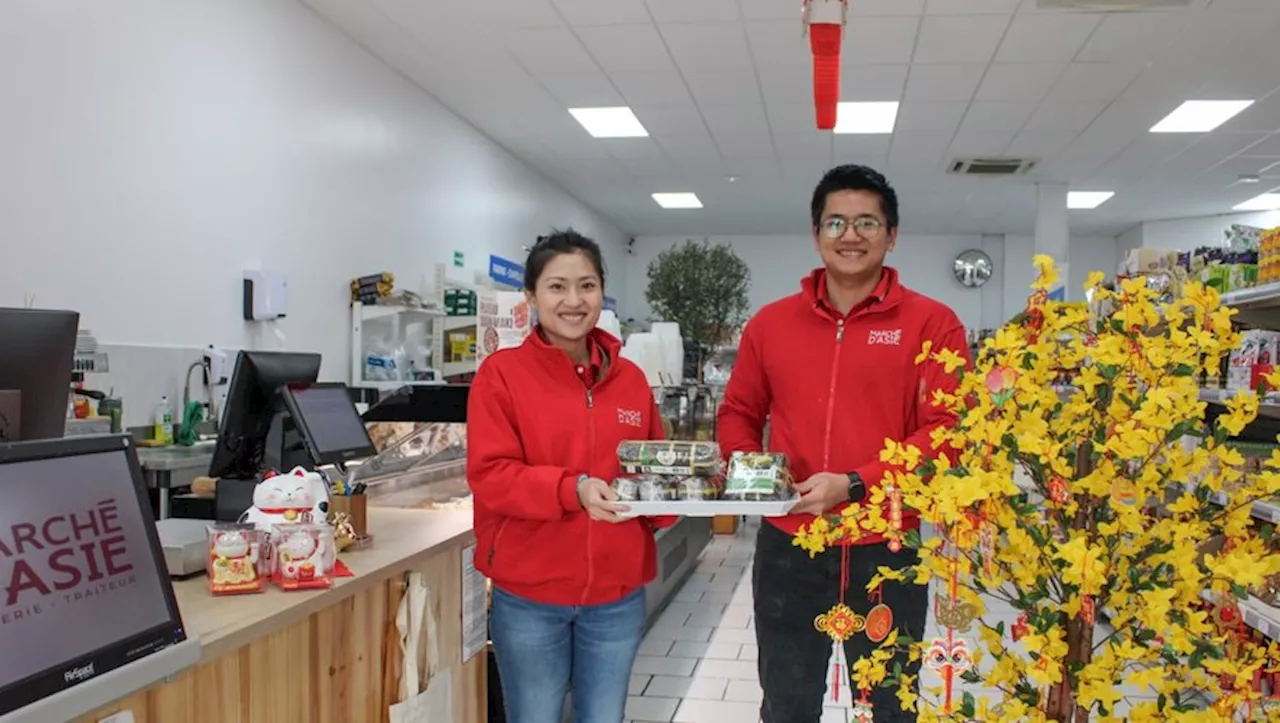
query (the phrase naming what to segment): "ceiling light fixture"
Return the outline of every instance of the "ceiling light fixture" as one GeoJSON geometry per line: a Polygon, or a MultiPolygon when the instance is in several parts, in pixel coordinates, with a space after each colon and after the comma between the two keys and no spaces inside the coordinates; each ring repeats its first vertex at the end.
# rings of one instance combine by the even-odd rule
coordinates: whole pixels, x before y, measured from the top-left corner
{"type": "Polygon", "coordinates": [[[570,108],[569,112],[594,138],[628,138],[647,137],[649,134],[629,107],[570,108]]]}
{"type": "Polygon", "coordinates": [[[1280,210],[1280,193],[1273,191],[1259,195],[1234,206],[1232,210],[1239,211],[1271,211],[1280,210]]]}
{"type": "Polygon", "coordinates": [[[1067,195],[1067,208],[1075,210],[1088,210],[1095,209],[1104,203],[1116,194],[1110,191],[1070,191],[1067,195]]]}
{"type": "Polygon", "coordinates": [[[837,107],[837,119],[833,132],[837,134],[891,134],[894,129],[899,108],[899,102],[840,102],[837,107]]]}
{"type": "Polygon", "coordinates": [[[703,204],[694,193],[682,192],[674,193],[653,193],[652,197],[663,209],[696,209],[703,208],[703,204]]]}
{"type": "Polygon", "coordinates": [[[1253,104],[1254,100],[1190,100],[1185,102],[1149,130],[1153,133],[1196,133],[1212,131],[1253,104]]]}

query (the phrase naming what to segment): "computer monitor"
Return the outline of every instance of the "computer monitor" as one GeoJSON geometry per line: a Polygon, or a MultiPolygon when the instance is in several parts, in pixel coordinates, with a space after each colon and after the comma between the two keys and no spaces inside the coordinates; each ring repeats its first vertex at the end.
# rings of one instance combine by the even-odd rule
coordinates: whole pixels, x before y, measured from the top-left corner
{"type": "Polygon", "coordinates": [[[70,311],[0,308],[0,337],[5,347],[0,353],[0,390],[17,390],[21,394],[16,433],[10,429],[10,420],[0,419],[0,441],[10,441],[60,438],[65,435],[67,410],[78,329],[79,313],[70,311]]]}
{"type": "Polygon", "coordinates": [[[228,479],[255,481],[269,466],[282,470],[289,460],[289,452],[296,447],[301,452],[293,425],[284,419],[288,415],[279,391],[290,384],[315,384],[319,374],[322,356],[312,353],[241,351],[237,356],[231,380],[218,438],[208,476],[221,480],[228,479]]]}
{"type": "Polygon", "coordinates": [[[352,401],[347,385],[342,383],[320,383],[308,385],[290,385],[282,390],[283,400],[300,435],[312,463],[317,466],[344,464],[348,461],[375,456],[377,450],[352,401]]]}
{"type": "Polygon", "coordinates": [[[122,691],[139,690],[199,661],[200,643],[187,638],[147,499],[147,486],[128,434],[4,444],[0,448],[0,584],[0,722],[71,720],[119,698],[122,691]]]}

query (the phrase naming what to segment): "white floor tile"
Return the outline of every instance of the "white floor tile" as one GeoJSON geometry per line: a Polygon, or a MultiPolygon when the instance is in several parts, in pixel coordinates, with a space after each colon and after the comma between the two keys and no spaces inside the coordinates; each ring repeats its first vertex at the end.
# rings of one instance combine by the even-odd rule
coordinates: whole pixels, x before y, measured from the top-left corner
{"type": "Polygon", "coordinates": [[[633,666],[633,673],[638,674],[677,676],[691,676],[700,662],[696,659],[664,657],[638,656],[633,666]]]}
{"type": "Polygon", "coordinates": [[[705,659],[698,662],[696,672],[700,676],[738,680],[756,680],[758,676],[757,663],[750,661],[705,659]]]}
{"type": "Polygon", "coordinates": [[[759,703],[763,700],[763,693],[759,683],[755,680],[730,680],[724,698],[729,701],[759,703]]]}
{"type": "Polygon", "coordinates": [[[682,701],[672,720],[676,723],[734,723],[758,720],[759,708],[758,704],[723,701],[713,701],[689,699],[682,701]]]}
{"type": "MultiPolygon", "coordinates": [[[[642,655],[659,657],[666,656],[670,653],[674,644],[673,640],[665,640],[658,638],[646,638],[642,643],[637,654],[642,655]]],[[[680,657],[693,657],[691,656],[677,656],[680,657]]]]}
{"type": "Polygon", "coordinates": [[[734,643],[700,643],[680,642],[674,644],[667,654],[673,657],[680,657],[704,659],[712,659],[735,660],[741,659],[742,645],[734,643]]]}
{"type": "Polygon", "coordinates": [[[634,674],[630,676],[630,681],[628,691],[628,696],[638,696],[643,694],[652,676],[643,674],[634,674]]]}
{"type": "Polygon", "coordinates": [[[688,699],[723,700],[729,680],[723,679],[700,677],[683,677],[655,676],[649,685],[646,692],[648,696],[688,699]]]}
{"type": "Polygon", "coordinates": [[[669,699],[650,697],[628,697],[626,708],[627,719],[631,721],[643,721],[657,723],[665,723],[672,720],[681,702],[677,699],[669,699]]]}
{"type": "Polygon", "coordinates": [[[739,659],[744,660],[749,660],[754,661],[758,660],[758,650],[757,646],[753,644],[743,645],[740,650],[739,659]]]}

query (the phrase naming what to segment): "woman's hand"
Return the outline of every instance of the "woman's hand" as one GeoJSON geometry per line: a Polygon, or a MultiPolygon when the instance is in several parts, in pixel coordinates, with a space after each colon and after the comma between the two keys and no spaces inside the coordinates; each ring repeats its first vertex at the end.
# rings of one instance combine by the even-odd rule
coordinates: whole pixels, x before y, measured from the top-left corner
{"type": "Polygon", "coordinates": [[[630,508],[623,505],[615,504],[618,498],[616,493],[606,481],[596,478],[587,478],[578,483],[577,487],[578,499],[584,510],[588,512],[591,519],[612,523],[622,522],[624,518],[620,517],[618,513],[625,512],[630,508]]]}

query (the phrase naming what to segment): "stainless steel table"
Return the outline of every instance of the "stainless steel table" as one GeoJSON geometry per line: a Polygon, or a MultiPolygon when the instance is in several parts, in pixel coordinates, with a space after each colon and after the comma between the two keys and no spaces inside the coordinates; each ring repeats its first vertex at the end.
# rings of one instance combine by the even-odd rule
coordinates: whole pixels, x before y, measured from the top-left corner
{"type": "Polygon", "coordinates": [[[214,442],[201,442],[189,447],[175,445],[164,447],[141,447],[137,449],[139,461],[150,487],[157,489],[158,504],[157,509],[157,519],[168,519],[170,512],[169,490],[175,486],[186,486],[193,478],[207,473],[213,457],[214,442]],[[173,484],[175,473],[182,475],[183,481],[176,485],[173,484]]]}

